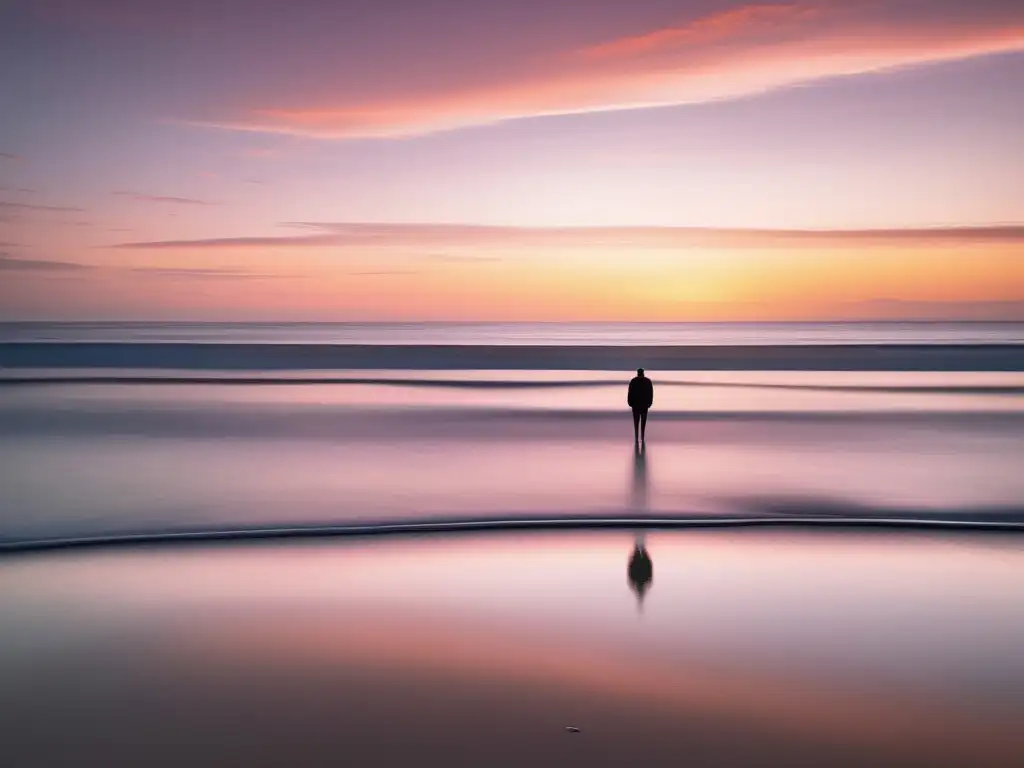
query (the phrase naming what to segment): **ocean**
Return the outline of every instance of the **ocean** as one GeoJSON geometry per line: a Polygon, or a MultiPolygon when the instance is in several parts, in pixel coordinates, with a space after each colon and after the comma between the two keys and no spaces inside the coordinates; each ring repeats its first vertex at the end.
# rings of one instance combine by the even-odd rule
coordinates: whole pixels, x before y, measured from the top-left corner
{"type": "Polygon", "coordinates": [[[1024,324],[946,323],[758,324],[574,324],[134,323],[0,323],[0,543],[142,533],[421,521],[639,517],[652,518],[798,517],[964,521],[1024,521],[1024,324]],[[625,385],[641,365],[655,382],[655,398],[644,452],[635,451],[625,385]]]}

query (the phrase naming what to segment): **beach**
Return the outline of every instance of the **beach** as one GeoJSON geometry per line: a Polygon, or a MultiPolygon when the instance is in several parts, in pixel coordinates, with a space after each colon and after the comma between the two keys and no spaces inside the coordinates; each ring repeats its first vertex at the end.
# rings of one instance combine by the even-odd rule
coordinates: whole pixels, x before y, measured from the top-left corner
{"type": "Polygon", "coordinates": [[[5,652],[0,658],[0,718],[10,759],[19,764],[67,765],[69,752],[79,762],[170,766],[207,761],[272,767],[288,761],[323,766],[352,759],[409,766],[427,755],[444,762],[489,765],[657,765],[1017,766],[1024,745],[1019,728],[1024,672],[1018,662],[1024,622],[1019,592],[1022,551],[1016,535],[957,531],[864,531],[839,528],[827,530],[705,530],[649,532],[646,541],[654,576],[641,606],[627,582],[627,561],[635,540],[627,530],[376,537],[69,550],[8,556],[0,576],[5,652]]]}

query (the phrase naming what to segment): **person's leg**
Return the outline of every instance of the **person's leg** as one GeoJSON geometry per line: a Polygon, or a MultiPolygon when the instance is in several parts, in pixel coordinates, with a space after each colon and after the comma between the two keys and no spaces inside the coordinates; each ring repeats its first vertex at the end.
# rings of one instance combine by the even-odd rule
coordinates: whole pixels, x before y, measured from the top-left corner
{"type": "Polygon", "coordinates": [[[648,412],[648,409],[643,409],[640,416],[640,430],[641,442],[645,441],[645,435],[648,412]]]}
{"type": "Polygon", "coordinates": [[[638,409],[633,409],[632,412],[633,416],[634,430],[634,435],[635,443],[640,443],[640,431],[639,433],[640,425],[641,411],[638,409]]]}

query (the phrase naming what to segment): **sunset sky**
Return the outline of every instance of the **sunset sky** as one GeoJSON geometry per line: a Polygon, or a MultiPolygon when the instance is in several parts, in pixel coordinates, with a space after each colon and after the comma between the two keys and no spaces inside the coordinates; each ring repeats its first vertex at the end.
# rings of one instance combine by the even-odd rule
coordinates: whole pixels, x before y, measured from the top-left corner
{"type": "Polygon", "coordinates": [[[623,320],[1024,319],[1024,4],[1017,0],[820,0],[754,3],[720,0],[0,0],[0,319],[393,320],[623,320]]]}

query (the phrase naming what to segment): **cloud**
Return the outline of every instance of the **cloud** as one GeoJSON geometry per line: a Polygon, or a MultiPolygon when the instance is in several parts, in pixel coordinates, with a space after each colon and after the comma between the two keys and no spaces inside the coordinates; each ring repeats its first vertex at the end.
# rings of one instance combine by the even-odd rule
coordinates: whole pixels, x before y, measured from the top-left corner
{"type": "Polygon", "coordinates": [[[198,199],[182,197],[158,195],[151,195],[128,191],[115,191],[112,194],[143,202],[167,203],[176,204],[206,206],[218,204],[198,199]]]}
{"type": "Polygon", "coordinates": [[[48,260],[15,258],[0,254],[0,271],[24,271],[47,272],[74,272],[95,269],[92,266],[78,263],[48,260]]]}
{"type": "Polygon", "coordinates": [[[347,272],[346,274],[354,276],[383,276],[406,275],[422,274],[422,271],[418,270],[407,270],[397,269],[395,270],[354,271],[347,272]]]}
{"type": "Polygon", "coordinates": [[[307,246],[314,245],[337,245],[337,238],[332,235],[322,235],[318,236],[270,237],[236,237],[188,240],[174,240],[131,242],[115,244],[111,248],[126,249],[189,249],[257,247],[307,246]]]}
{"type": "Polygon", "coordinates": [[[231,279],[272,279],[292,277],[288,275],[257,273],[236,269],[190,268],[137,267],[127,271],[137,274],[160,278],[187,279],[212,279],[216,280],[231,279]]]}
{"type": "MultiPolygon", "coordinates": [[[[230,248],[332,247],[495,247],[540,246],[585,247],[618,246],[657,248],[694,247],[780,248],[785,247],[841,247],[845,245],[944,244],[1024,244],[1024,225],[844,230],[691,228],[687,227],[517,227],[461,224],[385,224],[367,223],[295,222],[288,225],[311,230],[310,234],[297,235],[127,242],[110,246],[121,249],[207,249],[230,248]]],[[[453,258],[434,255],[435,259],[453,258]]]]}
{"type": "Polygon", "coordinates": [[[459,263],[480,263],[501,261],[501,257],[495,256],[467,255],[441,254],[426,254],[419,257],[419,260],[442,264],[459,263]]]}
{"type": "Polygon", "coordinates": [[[874,299],[856,304],[854,308],[859,314],[866,313],[873,317],[898,320],[992,321],[1015,322],[1024,321],[1024,300],[926,301],[891,299],[874,299]]]}
{"type": "Polygon", "coordinates": [[[83,212],[84,209],[77,207],[58,206],[31,204],[6,201],[0,201],[0,210],[21,211],[56,212],[83,212]]]}
{"type": "Polygon", "coordinates": [[[529,75],[495,81],[478,88],[407,92],[367,101],[300,97],[290,93],[279,104],[267,103],[240,113],[196,124],[236,130],[290,134],[339,139],[413,136],[528,117],[622,110],[699,103],[738,97],[827,78],[879,72],[901,67],[965,59],[989,54],[1024,50],[1024,5],[981,0],[975,12],[958,14],[948,6],[903,0],[883,3],[860,0],[842,3],[819,0],[806,3],[748,4],[638,34],[610,39],[531,63],[529,75]]]}
{"type": "Polygon", "coordinates": [[[740,37],[751,39],[761,35],[773,35],[780,29],[787,27],[798,27],[805,22],[812,22],[821,16],[821,9],[809,5],[788,3],[778,4],[744,5],[694,20],[681,26],[660,28],[640,35],[619,38],[583,48],[578,52],[584,57],[594,59],[625,58],[655,53],[687,46],[706,45],[713,42],[728,41],[740,37]]]}
{"type": "Polygon", "coordinates": [[[4,152],[0,152],[0,159],[13,160],[22,160],[21,156],[12,153],[4,152]]]}

